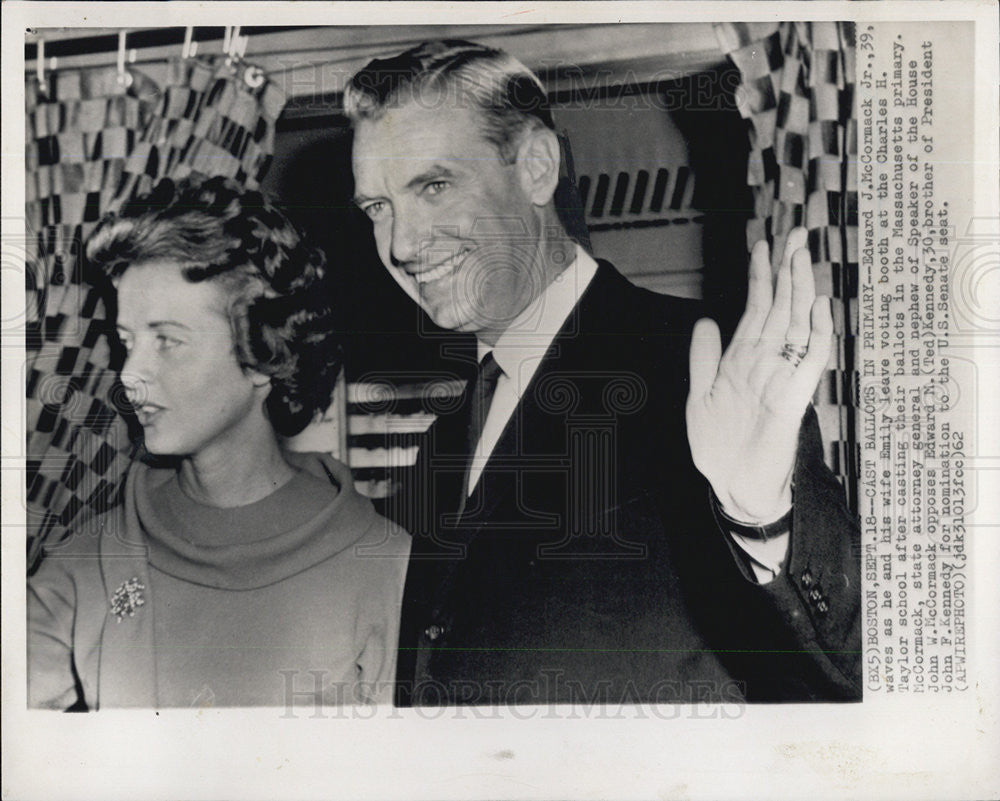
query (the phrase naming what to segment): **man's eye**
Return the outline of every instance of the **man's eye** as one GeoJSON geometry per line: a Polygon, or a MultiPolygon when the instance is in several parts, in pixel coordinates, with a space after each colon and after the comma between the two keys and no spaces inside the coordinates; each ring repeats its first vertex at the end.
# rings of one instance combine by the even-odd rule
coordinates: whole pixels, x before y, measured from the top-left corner
{"type": "Polygon", "coordinates": [[[172,337],[162,334],[158,334],[156,337],[157,348],[160,350],[169,350],[181,344],[181,341],[172,337]]]}
{"type": "Polygon", "coordinates": [[[438,195],[450,186],[448,181],[440,180],[438,181],[433,181],[425,185],[425,192],[430,195],[438,195]]]}
{"type": "Polygon", "coordinates": [[[384,201],[375,201],[364,206],[363,211],[370,219],[374,220],[378,218],[383,211],[385,206],[384,201]]]}

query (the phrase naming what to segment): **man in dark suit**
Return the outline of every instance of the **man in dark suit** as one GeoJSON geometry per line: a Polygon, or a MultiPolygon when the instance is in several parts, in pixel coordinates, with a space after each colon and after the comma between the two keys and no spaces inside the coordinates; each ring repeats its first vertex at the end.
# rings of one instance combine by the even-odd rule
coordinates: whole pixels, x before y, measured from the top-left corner
{"type": "Polygon", "coordinates": [[[418,459],[417,479],[394,508],[414,539],[404,598],[397,678],[398,704],[789,700],[848,700],[860,698],[859,579],[856,526],[843,504],[841,489],[823,464],[811,398],[828,357],[833,327],[827,298],[816,298],[804,231],[790,234],[773,290],[768,247],[760,242],[752,251],[748,307],[724,355],[717,326],[701,316],[698,303],[642,291],[568,238],[553,200],[559,177],[560,147],[539,79],[508,54],[468,42],[429,42],[391,59],[374,61],[355,76],[344,97],[354,128],[355,201],[370,216],[380,258],[398,283],[442,327],[476,334],[479,367],[460,409],[437,420],[418,459]]]}

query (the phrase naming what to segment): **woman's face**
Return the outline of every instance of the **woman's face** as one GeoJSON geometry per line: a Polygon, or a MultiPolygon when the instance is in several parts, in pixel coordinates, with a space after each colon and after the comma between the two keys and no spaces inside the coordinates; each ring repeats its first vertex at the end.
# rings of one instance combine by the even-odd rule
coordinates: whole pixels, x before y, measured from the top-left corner
{"type": "Polygon", "coordinates": [[[261,406],[270,389],[265,377],[240,367],[236,358],[232,333],[226,313],[224,290],[212,281],[192,283],[184,278],[178,265],[168,261],[153,261],[130,266],[119,280],[117,330],[128,355],[120,377],[144,430],[146,446],[152,454],[194,456],[212,448],[226,454],[226,449],[247,441],[251,428],[266,420],[261,406]]]}

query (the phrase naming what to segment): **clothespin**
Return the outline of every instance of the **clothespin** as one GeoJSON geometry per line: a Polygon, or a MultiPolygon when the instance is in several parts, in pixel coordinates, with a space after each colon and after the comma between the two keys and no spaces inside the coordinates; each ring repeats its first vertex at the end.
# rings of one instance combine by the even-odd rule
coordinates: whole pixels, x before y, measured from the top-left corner
{"type": "MultiPolygon", "coordinates": [[[[132,75],[126,70],[127,38],[127,31],[121,30],[118,35],[118,43],[117,64],[118,80],[123,86],[128,87],[132,84],[132,75]]],[[[134,62],[135,54],[133,49],[132,59],[134,62]]]]}
{"type": "MultiPolygon", "coordinates": [[[[226,63],[232,68],[236,62],[243,60],[249,41],[249,36],[240,36],[241,26],[227,26],[224,33],[223,50],[226,56],[226,63]]],[[[250,89],[257,89],[265,83],[266,76],[262,69],[256,66],[250,66],[243,71],[242,76],[245,83],[250,89]]]]}
{"type": "Polygon", "coordinates": [[[37,44],[36,63],[36,75],[38,84],[41,91],[45,92],[47,87],[45,81],[45,43],[44,39],[39,39],[37,44]]]}
{"type": "MultiPolygon", "coordinates": [[[[247,87],[251,89],[257,89],[265,83],[266,79],[266,75],[263,69],[256,65],[247,65],[243,73],[243,80],[247,87]]],[[[249,42],[249,36],[237,37],[236,44],[234,49],[236,57],[241,60],[245,57],[246,52],[249,42]]]]}
{"type": "Polygon", "coordinates": [[[234,62],[239,59],[240,38],[239,34],[240,30],[240,26],[227,26],[224,38],[223,48],[227,58],[227,63],[231,65],[234,62]]]}

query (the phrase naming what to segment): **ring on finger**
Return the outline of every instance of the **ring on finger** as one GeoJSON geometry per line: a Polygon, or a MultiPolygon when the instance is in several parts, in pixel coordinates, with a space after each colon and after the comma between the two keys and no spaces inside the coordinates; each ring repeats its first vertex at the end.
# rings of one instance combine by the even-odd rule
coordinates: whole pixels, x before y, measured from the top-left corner
{"type": "Polygon", "coordinates": [[[808,352],[808,346],[798,345],[789,342],[785,342],[781,347],[780,356],[791,363],[796,368],[802,361],[808,352]]]}

